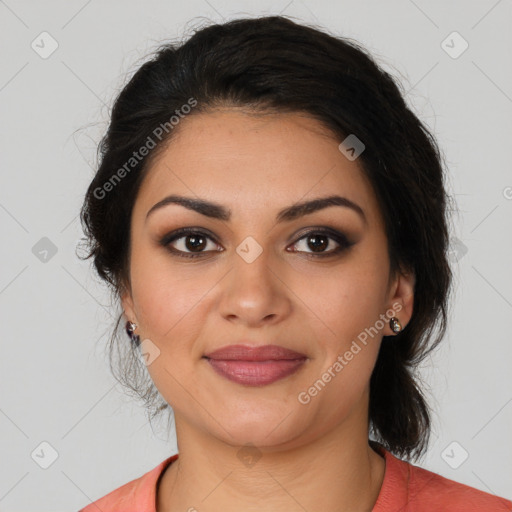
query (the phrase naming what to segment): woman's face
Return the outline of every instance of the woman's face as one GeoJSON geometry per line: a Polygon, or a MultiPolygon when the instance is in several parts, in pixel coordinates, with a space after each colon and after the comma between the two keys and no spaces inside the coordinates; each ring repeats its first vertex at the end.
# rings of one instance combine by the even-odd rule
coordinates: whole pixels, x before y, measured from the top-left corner
{"type": "Polygon", "coordinates": [[[182,120],[172,142],[150,168],[137,197],[132,216],[131,233],[130,291],[122,297],[126,318],[136,323],[151,376],[160,393],[173,408],[176,421],[206,432],[236,447],[250,442],[259,447],[291,446],[308,442],[334,429],[362,432],[366,438],[369,382],[383,335],[392,335],[388,322],[394,311],[404,326],[411,316],[413,283],[411,276],[391,276],[384,225],[374,193],[356,160],[350,160],[339,150],[339,142],[317,121],[294,113],[253,117],[234,108],[207,114],[197,114],[182,120]],[[204,355],[219,348],[234,344],[282,346],[307,356],[294,373],[270,383],[238,383],[217,373],[204,355]],[[217,206],[196,211],[171,202],[151,210],[155,205],[170,195],[213,203],[217,206]],[[278,213],[304,202],[335,196],[342,197],[338,205],[300,210],[286,216],[278,213]],[[169,235],[181,228],[193,228],[194,234],[179,234],[173,241],[169,235]]]}

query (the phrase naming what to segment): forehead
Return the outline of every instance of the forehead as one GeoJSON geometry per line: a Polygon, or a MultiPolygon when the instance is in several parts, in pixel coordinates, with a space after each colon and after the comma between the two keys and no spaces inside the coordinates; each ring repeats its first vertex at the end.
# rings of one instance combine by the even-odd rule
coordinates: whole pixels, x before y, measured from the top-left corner
{"type": "Polygon", "coordinates": [[[339,194],[359,204],[371,216],[377,206],[371,185],[357,161],[350,161],[339,150],[340,139],[317,120],[300,113],[253,115],[239,109],[224,109],[208,113],[194,114],[181,121],[168,146],[151,165],[139,191],[136,208],[146,210],[168,194],[177,193],[208,199],[224,204],[236,213],[242,206],[245,212],[256,211],[263,208],[275,211],[296,201],[334,194],[339,194]]]}

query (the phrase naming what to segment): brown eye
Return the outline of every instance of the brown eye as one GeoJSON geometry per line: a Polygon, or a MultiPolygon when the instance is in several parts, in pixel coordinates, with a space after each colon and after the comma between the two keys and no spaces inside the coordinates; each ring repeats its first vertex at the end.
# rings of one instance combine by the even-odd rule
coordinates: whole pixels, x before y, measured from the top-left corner
{"type": "Polygon", "coordinates": [[[211,236],[203,232],[190,229],[183,228],[164,237],[160,242],[161,245],[165,247],[174,254],[179,256],[192,258],[201,256],[206,253],[216,249],[219,246],[211,236]],[[210,249],[206,250],[209,241],[211,240],[210,249]]]}
{"type": "Polygon", "coordinates": [[[207,244],[206,239],[207,238],[200,234],[193,234],[178,238],[177,240],[185,239],[185,245],[184,243],[186,249],[192,252],[200,251],[204,249],[207,244]]]}
{"type": "Polygon", "coordinates": [[[322,234],[313,234],[306,237],[307,242],[308,246],[315,252],[323,252],[329,245],[330,237],[322,234]]]}
{"type": "MultiPolygon", "coordinates": [[[[174,255],[187,258],[197,258],[215,251],[222,252],[218,250],[219,245],[211,235],[201,231],[188,228],[183,228],[165,236],[159,243],[174,255]]],[[[292,246],[301,248],[290,251],[292,252],[304,253],[311,257],[327,257],[340,253],[352,245],[344,234],[335,231],[315,230],[311,230],[296,241],[292,246]]]]}
{"type": "Polygon", "coordinates": [[[293,247],[301,246],[298,250],[294,250],[293,252],[304,252],[313,256],[323,257],[339,253],[351,245],[343,233],[335,233],[321,230],[319,231],[310,231],[295,242],[293,247]]]}

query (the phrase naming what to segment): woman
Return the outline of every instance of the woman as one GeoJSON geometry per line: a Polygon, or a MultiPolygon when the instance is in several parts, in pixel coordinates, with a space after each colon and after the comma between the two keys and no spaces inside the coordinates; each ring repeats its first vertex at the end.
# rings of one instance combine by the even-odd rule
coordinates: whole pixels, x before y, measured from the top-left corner
{"type": "Polygon", "coordinates": [[[413,374],[415,366],[438,344],[445,330],[451,276],[447,259],[447,204],[440,153],[431,134],[406,105],[395,83],[359,45],[278,16],[238,20],[202,29],[182,45],[165,45],[137,72],[115,101],[109,128],[101,144],[101,164],[87,192],[81,216],[96,269],[120,300],[134,364],[138,353],[151,378],[151,387],[131,384],[149,404],[160,395],[174,413],[178,451],[149,472],[86,507],[82,511],[142,512],[260,510],[282,511],[512,510],[512,502],[444,478],[405,461],[426,452],[430,427],[430,411],[413,374]]]}

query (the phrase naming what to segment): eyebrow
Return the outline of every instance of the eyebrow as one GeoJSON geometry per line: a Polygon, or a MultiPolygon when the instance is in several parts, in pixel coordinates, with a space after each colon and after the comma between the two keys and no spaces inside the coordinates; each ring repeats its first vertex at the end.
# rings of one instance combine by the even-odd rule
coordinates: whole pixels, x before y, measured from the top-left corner
{"type": "MultiPolygon", "coordinates": [[[[337,195],[330,196],[297,203],[278,212],[276,218],[276,222],[288,222],[320,210],[333,206],[339,206],[351,209],[360,215],[366,223],[366,217],[364,211],[360,206],[347,198],[337,195]]],[[[230,221],[232,211],[219,204],[201,199],[175,195],[171,195],[166,197],[151,207],[146,216],[146,220],[153,212],[170,204],[177,204],[208,217],[225,221],[230,221]]]]}

